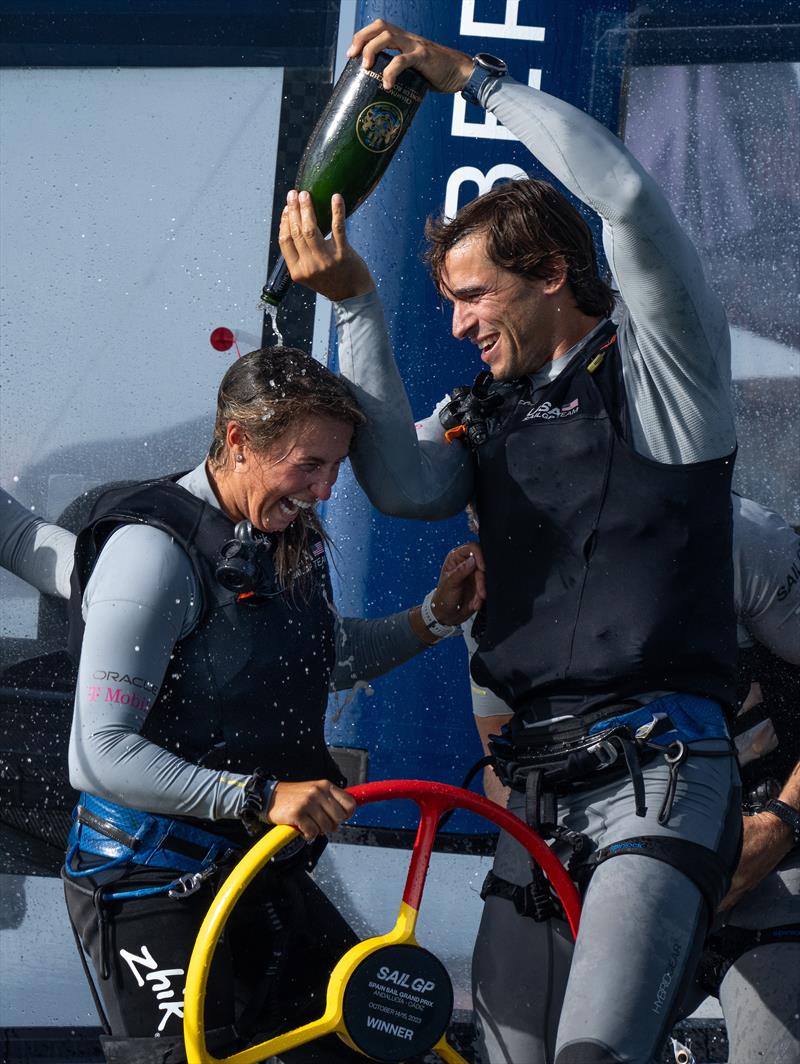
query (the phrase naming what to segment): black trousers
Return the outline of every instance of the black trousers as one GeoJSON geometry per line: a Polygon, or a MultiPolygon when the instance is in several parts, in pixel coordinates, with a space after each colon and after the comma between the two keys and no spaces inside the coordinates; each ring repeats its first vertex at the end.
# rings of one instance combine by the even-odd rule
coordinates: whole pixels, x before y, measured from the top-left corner
{"type": "MultiPolygon", "coordinates": [[[[104,1040],[107,1060],[142,1064],[184,1061],[182,1031],[185,976],[197,933],[225,871],[208,881],[195,894],[176,900],[165,894],[111,901],[103,895],[172,881],[179,874],[132,867],[111,883],[108,877],[64,878],[69,917],[95,972],[111,1037],[104,1040]]],[[[279,871],[267,868],[256,877],[233,910],[216,950],[208,982],[205,1010],[205,1030],[216,1032],[209,1044],[216,1054],[228,1053],[281,1030],[289,1030],[322,1015],[329,973],[343,954],[357,941],[353,930],[302,868],[279,871]]],[[[281,1058],[289,1064],[327,1064],[364,1060],[332,1036],[288,1052],[281,1058]]]]}

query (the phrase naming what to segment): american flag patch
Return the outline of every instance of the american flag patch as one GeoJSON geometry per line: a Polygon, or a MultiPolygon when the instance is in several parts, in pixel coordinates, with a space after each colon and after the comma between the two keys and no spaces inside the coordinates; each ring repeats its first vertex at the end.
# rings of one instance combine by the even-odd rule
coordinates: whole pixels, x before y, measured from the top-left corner
{"type": "Polygon", "coordinates": [[[318,558],[324,554],[324,544],[322,540],[317,540],[314,544],[311,549],[311,553],[313,558],[318,558]]]}
{"type": "Polygon", "coordinates": [[[560,412],[562,416],[567,415],[573,412],[577,412],[579,405],[579,400],[576,398],[568,404],[560,408],[560,412]]]}

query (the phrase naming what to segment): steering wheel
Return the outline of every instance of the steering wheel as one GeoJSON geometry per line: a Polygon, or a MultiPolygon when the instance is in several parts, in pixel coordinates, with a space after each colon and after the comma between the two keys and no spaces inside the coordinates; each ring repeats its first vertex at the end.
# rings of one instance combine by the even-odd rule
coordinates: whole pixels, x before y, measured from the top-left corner
{"type": "Polygon", "coordinates": [[[199,930],[187,972],[184,1006],[184,1038],[189,1064],[253,1064],[334,1032],[349,1046],[378,1062],[398,1062],[434,1050],[446,1064],[466,1064],[463,1057],[447,1043],[446,1032],[453,1009],[453,989],[448,973],[437,957],[417,944],[414,931],[440,816],[452,809],[463,808],[497,824],[523,846],[544,871],[561,902],[574,937],[577,933],[580,905],[576,888],[565,869],[543,840],[515,815],[473,792],[429,781],[393,780],[360,785],[347,789],[359,805],[381,800],[412,799],[419,807],[420,819],[396,924],[388,933],[360,941],[343,955],[330,975],[324,1012],[318,1019],[221,1059],[210,1055],[205,1043],[204,1004],[208,977],[216,945],[234,905],[260,869],[299,833],[290,826],[277,826],[255,843],[236,865],[219,890],[199,930]]]}

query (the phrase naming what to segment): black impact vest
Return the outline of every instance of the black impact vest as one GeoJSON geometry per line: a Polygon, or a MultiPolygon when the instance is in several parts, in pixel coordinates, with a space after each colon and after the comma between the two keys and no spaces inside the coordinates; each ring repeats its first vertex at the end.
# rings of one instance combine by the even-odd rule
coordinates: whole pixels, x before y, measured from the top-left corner
{"type": "Polygon", "coordinates": [[[733,600],[731,478],[735,455],[688,465],[667,465],[637,454],[630,446],[624,387],[615,326],[609,322],[567,369],[532,400],[530,380],[492,385],[505,397],[484,443],[474,448],[480,537],[487,564],[487,601],[474,633],[481,638],[471,666],[476,684],[488,687],[515,709],[542,721],[565,713],[587,716],[642,693],[657,691],[679,691],[707,696],[730,708],[735,698],[736,633],[733,600]]]}
{"type": "Polygon", "coordinates": [[[202,593],[202,617],[189,635],[179,641],[157,697],[146,718],[141,734],[152,742],[197,765],[249,774],[259,767],[282,780],[296,781],[324,778],[341,783],[341,773],[325,747],[324,726],[329,680],[335,657],[334,615],[323,541],[312,542],[311,589],[241,598],[218,583],[214,574],[220,547],[233,537],[235,524],[223,513],[175,483],[177,476],[110,490],[99,497],[77,542],[70,609],[70,652],[77,657],[83,632],[81,602],[91,571],[106,539],[120,524],[145,523],[168,532],[189,556],[202,593]]]}

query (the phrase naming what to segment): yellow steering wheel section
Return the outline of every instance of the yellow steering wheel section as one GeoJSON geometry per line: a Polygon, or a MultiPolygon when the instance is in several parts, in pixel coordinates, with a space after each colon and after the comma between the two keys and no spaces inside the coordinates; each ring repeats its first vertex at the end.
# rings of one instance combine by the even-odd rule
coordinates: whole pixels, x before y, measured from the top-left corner
{"type": "Polygon", "coordinates": [[[188,1064],[253,1064],[333,1033],[366,1058],[386,1062],[397,1061],[433,1049],[446,1064],[468,1064],[448,1043],[445,1032],[452,1012],[452,986],[441,962],[417,943],[414,932],[439,818],[449,809],[463,807],[496,822],[520,841],[545,870],[562,902],[574,934],[577,930],[580,903],[570,878],[543,841],[513,815],[478,796],[451,786],[423,781],[388,781],[351,788],[349,792],[361,803],[390,798],[410,798],[419,805],[421,817],[397,920],[391,931],[354,945],[339,961],[330,976],[323,1014],[317,1019],[223,1058],[212,1056],[205,1041],[204,1009],[208,978],[216,946],[232,909],[258,872],[274,856],[299,835],[291,826],[276,826],[244,855],[220,888],[199,930],[187,973],[184,1003],[184,1037],[188,1064]]]}

